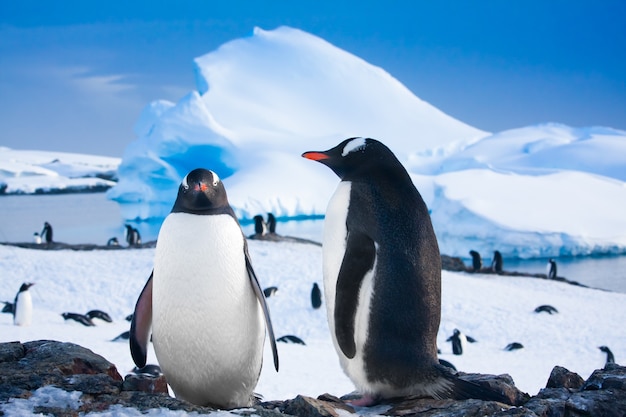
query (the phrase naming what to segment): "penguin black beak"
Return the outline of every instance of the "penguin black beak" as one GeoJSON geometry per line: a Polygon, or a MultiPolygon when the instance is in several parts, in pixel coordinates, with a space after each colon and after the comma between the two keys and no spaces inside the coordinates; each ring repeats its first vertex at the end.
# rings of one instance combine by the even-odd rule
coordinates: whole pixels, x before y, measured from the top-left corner
{"type": "Polygon", "coordinates": [[[324,160],[329,159],[329,157],[326,153],[320,152],[313,151],[309,152],[302,153],[302,157],[312,160],[316,161],[320,161],[324,160]]]}

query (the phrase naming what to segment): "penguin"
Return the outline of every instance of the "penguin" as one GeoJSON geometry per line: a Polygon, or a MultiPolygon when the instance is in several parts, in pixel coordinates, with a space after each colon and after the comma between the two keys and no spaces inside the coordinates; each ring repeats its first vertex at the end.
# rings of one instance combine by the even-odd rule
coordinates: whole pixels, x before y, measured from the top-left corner
{"type": "Polygon", "coordinates": [[[125,318],[125,320],[131,322],[133,317],[133,314],[132,313],[128,315],[125,318]]]}
{"type": "Polygon", "coordinates": [[[552,280],[557,278],[557,266],[556,261],[553,260],[555,259],[550,258],[547,265],[547,279],[551,279],[552,280]]]}
{"type": "Polygon", "coordinates": [[[505,347],[504,350],[509,351],[510,351],[521,349],[525,347],[520,343],[518,342],[512,342],[505,347]]]}
{"type": "Polygon", "coordinates": [[[492,262],[491,267],[492,272],[497,273],[501,273],[503,270],[503,260],[502,256],[500,252],[496,250],[495,252],[494,250],[494,254],[492,262]]]}
{"type": "Polygon", "coordinates": [[[141,237],[139,231],[135,228],[128,224],[125,224],[125,236],[128,246],[136,246],[141,244],[141,237]]]}
{"type": "Polygon", "coordinates": [[[3,313],[7,313],[13,315],[14,313],[14,304],[11,302],[6,301],[2,301],[2,302],[4,305],[4,306],[1,311],[3,313]]]}
{"type": "Polygon", "coordinates": [[[306,345],[304,341],[300,338],[294,335],[284,335],[286,336],[282,336],[277,339],[277,342],[290,343],[305,345],[306,345]]]}
{"type": "Polygon", "coordinates": [[[33,283],[23,283],[20,287],[13,302],[13,311],[14,325],[23,326],[31,326],[33,309],[32,298],[29,288],[35,284],[33,283]]]}
{"type": "Polygon", "coordinates": [[[91,310],[85,314],[85,316],[92,320],[95,318],[109,323],[112,323],[113,320],[111,318],[109,314],[103,311],[99,310],[91,310]]]}
{"type": "Polygon", "coordinates": [[[264,289],[263,292],[265,297],[268,298],[271,296],[275,295],[278,290],[279,289],[275,286],[271,286],[264,289]]]}
{"type": "Polygon", "coordinates": [[[449,337],[446,341],[448,342],[452,342],[452,346],[453,354],[458,355],[462,355],[464,349],[468,342],[473,343],[477,341],[471,337],[466,335],[459,330],[455,328],[453,332],[453,335],[449,337]]]}
{"type": "Polygon", "coordinates": [[[255,225],[255,234],[261,236],[267,234],[267,225],[262,216],[261,215],[257,215],[253,218],[255,225]]]}
{"type": "Polygon", "coordinates": [[[107,242],[107,246],[119,246],[119,242],[117,238],[118,237],[111,237],[107,242]]]}
{"type": "Polygon", "coordinates": [[[482,260],[480,255],[477,251],[471,250],[469,252],[472,258],[472,270],[475,272],[479,272],[482,267],[482,260]]]}
{"type": "Polygon", "coordinates": [[[126,331],[117,336],[114,339],[110,340],[114,342],[121,341],[128,341],[130,336],[130,331],[126,331]]]}
{"type": "Polygon", "coordinates": [[[538,313],[542,312],[546,312],[550,314],[550,315],[559,313],[558,312],[558,310],[554,307],[550,305],[541,305],[536,308],[535,308],[534,312],[538,313]]]}
{"type": "Polygon", "coordinates": [[[253,394],[261,370],[266,329],[270,340],[275,367],[278,372],[278,354],[269,312],[261,286],[252,267],[245,237],[233,210],[229,204],[225,188],[217,173],[199,168],[188,173],[181,182],[173,208],[162,224],[156,243],[153,270],[137,301],[131,323],[130,338],[131,357],[139,368],[146,365],[147,346],[151,327],[153,344],[158,361],[168,382],[176,397],[197,405],[210,405],[228,409],[251,406],[255,400],[253,394]]]}
{"type": "Polygon", "coordinates": [[[597,348],[603,352],[606,353],[606,358],[605,367],[609,364],[617,363],[615,361],[615,360],[614,356],[612,352],[607,346],[604,345],[597,348]]]}
{"type": "Polygon", "coordinates": [[[65,312],[61,314],[65,321],[66,320],[72,320],[85,326],[89,327],[96,326],[90,318],[86,316],[81,314],[68,312],[65,312]]]}
{"type": "Polygon", "coordinates": [[[33,242],[36,244],[41,244],[42,242],[42,240],[41,236],[38,232],[34,232],[33,237],[33,242]]]}
{"type": "Polygon", "coordinates": [[[372,138],[350,138],[325,151],[311,151],[301,154],[304,158],[322,163],[331,169],[341,180],[328,205],[325,218],[322,250],[325,299],[328,321],[332,339],[343,369],[362,395],[352,405],[369,406],[389,398],[418,395],[439,398],[486,398],[508,401],[500,393],[461,379],[438,361],[436,339],[441,317],[441,260],[437,241],[426,205],[406,170],[387,146],[372,138]]]}
{"type": "Polygon", "coordinates": [[[49,222],[45,221],[47,222],[44,222],[44,226],[42,231],[40,234],[41,238],[47,243],[52,243],[53,241],[53,229],[49,222]]]}
{"type": "Polygon", "coordinates": [[[268,213],[267,224],[268,232],[272,234],[275,234],[276,232],[276,219],[273,213],[268,213]]]}
{"type": "Polygon", "coordinates": [[[311,292],[311,302],[313,309],[318,309],[321,307],[322,301],[321,296],[321,291],[317,283],[314,283],[311,292]]]}

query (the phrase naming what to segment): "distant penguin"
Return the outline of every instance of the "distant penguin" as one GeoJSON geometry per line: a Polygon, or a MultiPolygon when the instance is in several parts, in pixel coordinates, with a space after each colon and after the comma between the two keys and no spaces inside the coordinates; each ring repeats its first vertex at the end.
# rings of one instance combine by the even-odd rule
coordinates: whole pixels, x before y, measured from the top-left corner
{"type": "Polygon", "coordinates": [[[321,295],[321,291],[317,283],[314,283],[311,292],[311,303],[313,308],[316,309],[320,308],[322,303],[321,295]]]}
{"type": "Polygon", "coordinates": [[[509,351],[510,351],[521,349],[525,347],[520,343],[518,342],[512,342],[505,347],[504,350],[509,351]]]}
{"type": "Polygon", "coordinates": [[[335,172],[341,180],[327,207],[324,227],[323,252],[323,268],[325,300],[330,331],[342,368],[363,395],[353,405],[368,406],[387,398],[418,395],[439,398],[495,398],[499,401],[507,400],[499,393],[458,378],[450,368],[440,365],[437,355],[436,339],[441,316],[441,261],[438,245],[426,205],[407,172],[388,147],[376,140],[367,138],[349,138],[330,150],[306,152],[301,156],[325,165],[335,172]]]}
{"type": "Polygon", "coordinates": [[[541,305],[537,307],[536,307],[534,311],[534,312],[538,313],[542,312],[546,312],[552,315],[558,313],[558,310],[554,307],[550,305],[541,305]]]}
{"type": "Polygon", "coordinates": [[[40,234],[43,239],[46,243],[50,243],[53,242],[53,229],[51,225],[46,221],[45,223],[44,221],[44,226],[42,231],[40,234]]]}
{"type": "Polygon", "coordinates": [[[502,256],[500,252],[496,250],[495,252],[494,250],[494,254],[491,266],[491,270],[496,273],[499,273],[503,271],[503,260],[502,256]]]}
{"type": "Polygon", "coordinates": [[[265,221],[261,215],[255,215],[253,219],[254,221],[255,227],[254,225],[255,234],[260,236],[264,235],[268,232],[267,227],[267,225],[265,221]]]}
{"type": "Polygon", "coordinates": [[[267,222],[268,232],[274,234],[276,233],[276,219],[273,213],[268,213],[267,222]]]}
{"type": "Polygon", "coordinates": [[[547,279],[556,279],[557,277],[557,265],[555,260],[551,258],[548,262],[547,267],[547,279]]]}
{"type": "Polygon", "coordinates": [[[278,370],[278,359],[274,335],[265,298],[251,264],[246,240],[233,210],[229,204],[223,183],[214,171],[195,169],[186,175],[180,184],[177,197],[171,212],[161,226],[155,250],[153,270],[136,304],[130,331],[130,347],[134,362],[140,368],[145,366],[151,325],[156,356],[168,383],[177,397],[197,405],[211,405],[225,408],[248,407],[254,402],[253,392],[261,371],[266,328],[269,335],[276,370],[278,370]]]}
{"type": "Polygon", "coordinates": [[[109,314],[103,311],[99,310],[91,310],[85,314],[85,316],[92,320],[95,318],[112,324],[112,320],[109,314]]]}
{"type": "Polygon", "coordinates": [[[599,349],[603,352],[606,353],[606,358],[605,365],[616,363],[615,360],[614,355],[610,349],[606,346],[604,345],[597,348],[599,349]]]}
{"type": "Polygon", "coordinates": [[[294,335],[284,335],[286,336],[282,336],[277,339],[277,342],[290,343],[305,345],[305,342],[300,338],[294,335]]]}
{"type": "Polygon", "coordinates": [[[471,255],[472,259],[472,268],[474,272],[480,271],[482,267],[482,260],[480,255],[477,251],[471,250],[470,250],[469,254],[471,255]]]}
{"type": "Polygon", "coordinates": [[[33,283],[23,283],[17,293],[13,305],[13,309],[14,325],[23,326],[30,326],[32,322],[33,307],[31,294],[29,288],[35,284],[33,283]]]}
{"type": "Polygon", "coordinates": [[[4,305],[4,306],[1,311],[3,313],[7,313],[13,315],[14,313],[14,304],[11,302],[6,301],[2,301],[2,302],[4,305]]]}
{"type": "Polygon", "coordinates": [[[136,246],[141,244],[141,239],[139,231],[135,228],[128,224],[125,224],[125,236],[128,246],[136,246]]]}
{"type": "Polygon", "coordinates": [[[128,315],[125,318],[125,320],[130,322],[131,320],[132,322],[133,315],[132,313],[128,315]]]}
{"type": "Polygon", "coordinates": [[[85,315],[84,315],[77,313],[65,312],[61,314],[65,321],[70,320],[71,320],[81,324],[85,326],[90,327],[95,326],[95,325],[92,320],[85,315]]]}
{"type": "Polygon", "coordinates": [[[449,337],[446,341],[448,342],[452,342],[452,346],[453,354],[458,355],[462,355],[465,348],[468,342],[473,343],[477,342],[473,337],[467,336],[458,329],[454,329],[453,335],[449,337]]]}
{"type": "Polygon", "coordinates": [[[125,341],[129,340],[130,335],[130,331],[126,331],[117,336],[113,339],[111,341],[115,342],[120,341],[125,341]]]}
{"type": "Polygon", "coordinates": [[[271,296],[275,295],[278,290],[279,289],[275,286],[272,286],[265,288],[263,291],[265,297],[268,298],[271,296]]]}
{"type": "Polygon", "coordinates": [[[119,242],[117,238],[118,237],[111,237],[107,242],[107,246],[119,246],[119,242]]]}
{"type": "Polygon", "coordinates": [[[37,232],[35,232],[33,236],[33,242],[36,244],[40,244],[42,243],[42,239],[40,234],[37,232]]]}

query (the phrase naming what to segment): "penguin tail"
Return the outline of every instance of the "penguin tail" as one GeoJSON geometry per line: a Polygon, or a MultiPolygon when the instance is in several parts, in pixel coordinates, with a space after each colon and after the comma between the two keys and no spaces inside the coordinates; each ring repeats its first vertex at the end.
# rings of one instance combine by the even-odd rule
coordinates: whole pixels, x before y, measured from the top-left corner
{"type": "Polygon", "coordinates": [[[486,385],[482,385],[477,383],[459,378],[457,375],[451,374],[446,374],[445,377],[451,384],[449,389],[450,397],[457,400],[476,399],[486,401],[494,401],[512,405],[512,400],[499,390],[486,385]]]}

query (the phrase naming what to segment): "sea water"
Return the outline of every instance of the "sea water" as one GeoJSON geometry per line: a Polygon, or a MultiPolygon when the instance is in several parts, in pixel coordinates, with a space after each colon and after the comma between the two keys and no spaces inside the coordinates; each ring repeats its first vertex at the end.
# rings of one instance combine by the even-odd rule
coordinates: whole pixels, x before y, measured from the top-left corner
{"type": "MultiPolygon", "coordinates": [[[[158,235],[160,224],[147,222],[127,222],[123,220],[117,203],[107,199],[105,193],[79,193],[75,194],[0,196],[0,242],[32,242],[34,233],[42,231],[44,222],[48,222],[54,227],[54,241],[73,244],[88,243],[104,245],[111,237],[116,237],[121,244],[125,245],[124,234],[126,222],[140,230],[143,242],[155,240],[158,235]]],[[[558,275],[591,287],[626,293],[626,256],[611,256],[591,257],[563,257],[555,258],[558,266],[558,275]]],[[[303,220],[299,221],[280,222],[276,228],[279,234],[299,237],[321,242],[322,234],[323,220],[303,220]]],[[[510,259],[504,258],[504,270],[534,273],[546,273],[547,259],[510,259]]],[[[253,225],[248,223],[242,226],[245,235],[254,234],[253,225]]],[[[491,259],[485,258],[483,264],[488,265],[491,259]]],[[[465,260],[468,267],[471,261],[465,260]]]]}

